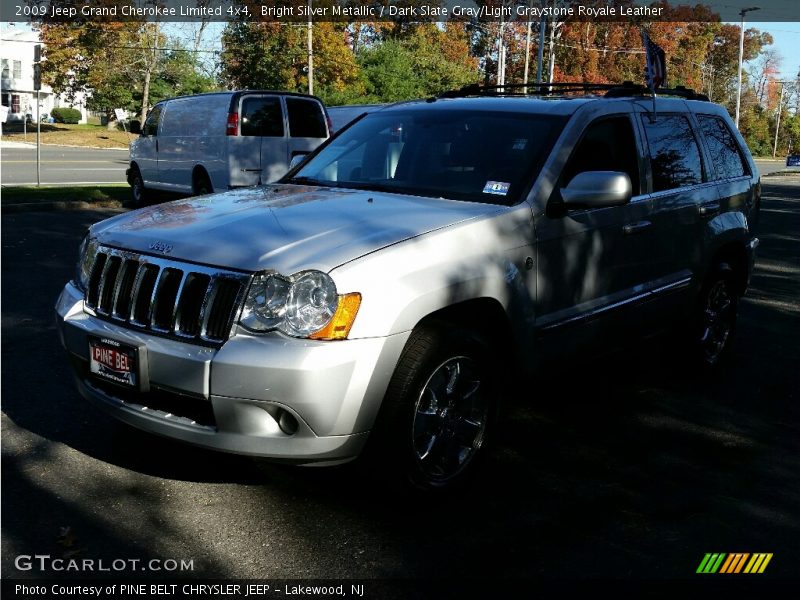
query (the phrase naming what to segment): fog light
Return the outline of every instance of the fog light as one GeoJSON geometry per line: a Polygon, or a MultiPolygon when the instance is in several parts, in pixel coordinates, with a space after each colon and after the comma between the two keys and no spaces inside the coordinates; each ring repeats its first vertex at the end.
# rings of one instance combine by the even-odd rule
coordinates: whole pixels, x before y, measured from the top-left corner
{"type": "Polygon", "coordinates": [[[278,424],[281,430],[288,435],[294,435],[297,431],[298,427],[298,423],[296,418],[287,411],[281,409],[280,414],[278,421],[278,424]]]}

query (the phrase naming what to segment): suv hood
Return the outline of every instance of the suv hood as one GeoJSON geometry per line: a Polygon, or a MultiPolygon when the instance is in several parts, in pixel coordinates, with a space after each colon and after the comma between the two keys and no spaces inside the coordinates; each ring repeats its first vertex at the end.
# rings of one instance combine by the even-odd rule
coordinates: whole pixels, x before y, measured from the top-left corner
{"type": "Polygon", "coordinates": [[[504,210],[503,206],[355,190],[276,184],[160,204],[117,216],[95,225],[91,233],[102,244],[133,251],[215,266],[252,271],[272,269],[286,275],[305,269],[318,269],[327,272],[344,263],[392,244],[469,219],[504,210]]]}

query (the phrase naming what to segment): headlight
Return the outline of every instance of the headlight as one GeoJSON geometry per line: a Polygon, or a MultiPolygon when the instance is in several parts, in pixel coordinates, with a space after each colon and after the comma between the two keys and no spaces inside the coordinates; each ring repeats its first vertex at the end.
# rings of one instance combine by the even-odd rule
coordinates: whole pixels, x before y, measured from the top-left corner
{"type": "Polygon", "coordinates": [[[88,288],[91,271],[96,252],[96,243],[90,238],[88,233],[84,238],[80,246],[78,264],[77,264],[75,281],[80,289],[84,291],[88,288]]]}
{"type": "Polygon", "coordinates": [[[346,339],[360,303],[360,294],[338,295],[335,284],[328,274],[318,271],[302,271],[287,278],[273,273],[260,273],[254,276],[249,289],[240,321],[243,326],[254,332],[264,332],[276,329],[293,337],[311,337],[317,339],[346,339]]]}

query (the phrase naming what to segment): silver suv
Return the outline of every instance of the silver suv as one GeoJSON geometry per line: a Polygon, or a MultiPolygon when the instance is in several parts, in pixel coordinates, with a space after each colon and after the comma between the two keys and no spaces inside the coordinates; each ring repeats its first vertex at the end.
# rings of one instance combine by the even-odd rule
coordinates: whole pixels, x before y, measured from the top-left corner
{"type": "Polygon", "coordinates": [[[72,362],[81,394],[123,421],[144,430],[216,450],[267,457],[303,465],[344,463],[365,452],[422,488],[447,488],[470,473],[491,435],[502,396],[542,359],[613,346],[628,337],[685,325],[689,350],[701,365],[718,365],[732,347],[738,299],[747,288],[757,243],[754,233],[760,198],[759,175],[745,144],[724,109],[683,88],[654,100],[637,87],[593,87],[576,98],[565,89],[548,97],[516,96],[512,90],[469,88],[434,99],[396,105],[368,114],[332,138],[276,184],[143,208],[93,225],[83,242],[75,276],[56,303],[62,341],[72,362]]]}

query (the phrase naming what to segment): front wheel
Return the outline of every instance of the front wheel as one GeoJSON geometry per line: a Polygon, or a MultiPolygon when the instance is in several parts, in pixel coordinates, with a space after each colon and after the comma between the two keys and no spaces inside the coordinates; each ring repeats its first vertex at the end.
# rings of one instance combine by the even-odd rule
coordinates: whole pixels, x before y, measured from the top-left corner
{"type": "Polygon", "coordinates": [[[207,173],[201,172],[195,176],[193,184],[193,195],[197,196],[201,196],[213,193],[213,187],[207,173]]]}
{"type": "Polygon", "coordinates": [[[422,326],[413,332],[394,373],[371,439],[372,446],[380,448],[379,456],[390,461],[392,470],[399,473],[414,487],[426,490],[441,490],[451,488],[465,480],[474,469],[482,455],[496,419],[498,385],[497,370],[488,346],[481,338],[469,332],[442,326],[422,326]]]}
{"type": "Polygon", "coordinates": [[[147,201],[148,195],[147,189],[145,188],[142,176],[138,168],[134,167],[131,176],[131,182],[130,180],[131,189],[132,207],[137,208],[145,205],[147,201]]]}

